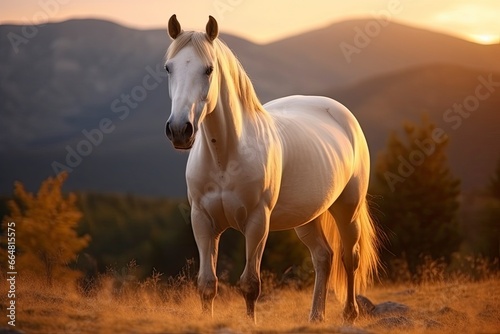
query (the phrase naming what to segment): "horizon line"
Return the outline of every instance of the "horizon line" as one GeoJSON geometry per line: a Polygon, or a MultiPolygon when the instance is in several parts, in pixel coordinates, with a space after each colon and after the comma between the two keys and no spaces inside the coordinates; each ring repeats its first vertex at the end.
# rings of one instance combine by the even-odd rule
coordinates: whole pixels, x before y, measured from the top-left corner
{"type": "MultiPolygon", "coordinates": [[[[107,22],[118,25],[125,28],[142,31],[167,30],[167,22],[161,27],[135,25],[132,23],[121,21],[115,18],[81,15],[83,16],[72,16],[67,18],[63,18],[59,20],[51,20],[39,23],[27,24],[20,21],[0,21],[0,26],[5,26],[9,25],[18,26],[43,26],[47,24],[58,24],[70,21],[87,20],[91,20],[107,22]]],[[[229,30],[221,29],[221,33],[243,39],[258,45],[267,45],[312,32],[325,29],[334,25],[354,21],[365,21],[374,20],[374,18],[369,16],[352,16],[354,17],[333,21],[331,23],[319,25],[296,33],[292,32],[282,35],[279,37],[263,40],[229,30]]],[[[479,38],[473,38],[474,34],[466,36],[454,34],[403,20],[392,19],[388,22],[432,33],[442,35],[478,45],[483,45],[487,46],[500,44],[500,36],[489,40],[483,40],[479,38]]],[[[192,30],[196,31],[201,29],[188,28],[186,31],[192,30]]]]}

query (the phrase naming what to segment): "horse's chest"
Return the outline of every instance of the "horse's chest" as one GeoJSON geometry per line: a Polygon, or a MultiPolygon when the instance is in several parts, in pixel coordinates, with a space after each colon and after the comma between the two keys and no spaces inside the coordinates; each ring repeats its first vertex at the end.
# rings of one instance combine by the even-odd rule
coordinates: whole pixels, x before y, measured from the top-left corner
{"type": "Polygon", "coordinates": [[[249,209],[248,206],[241,197],[237,193],[230,191],[223,191],[219,193],[208,193],[203,196],[201,200],[202,206],[210,216],[213,222],[221,226],[228,227],[232,227],[239,230],[244,230],[245,224],[248,217],[248,213],[249,209]]]}
{"type": "Polygon", "coordinates": [[[207,178],[203,181],[199,181],[188,184],[191,199],[207,213],[214,224],[223,227],[231,227],[243,231],[247,220],[251,212],[257,205],[261,196],[262,188],[257,182],[246,182],[240,179],[242,175],[233,175],[226,173],[209,173],[207,178]]]}

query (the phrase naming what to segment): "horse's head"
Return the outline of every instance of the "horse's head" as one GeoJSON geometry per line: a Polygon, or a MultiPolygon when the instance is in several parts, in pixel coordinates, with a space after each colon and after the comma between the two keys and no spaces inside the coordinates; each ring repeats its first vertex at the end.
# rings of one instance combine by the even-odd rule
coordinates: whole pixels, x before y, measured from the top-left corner
{"type": "Polygon", "coordinates": [[[216,20],[210,16],[204,32],[183,32],[176,16],[172,15],[168,24],[168,33],[173,40],[167,52],[165,68],[169,75],[169,94],[172,101],[172,107],[171,114],[166,123],[166,134],[176,149],[191,149],[196,133],[200,124],[208,113],[213,111],[217,102],[218,90],[218,84],[211,84],[218,82],[218,72],[213,43],[218,35],[218,26],[216,20]]]}

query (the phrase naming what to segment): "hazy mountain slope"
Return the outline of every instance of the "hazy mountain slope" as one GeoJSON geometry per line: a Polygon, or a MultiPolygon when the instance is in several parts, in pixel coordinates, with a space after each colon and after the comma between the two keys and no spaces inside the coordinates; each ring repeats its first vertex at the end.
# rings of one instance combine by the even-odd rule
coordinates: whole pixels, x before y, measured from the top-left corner
{"type": "Polygon", "coordinates": [[[0,125],[0,144],[3,149],[7,138],[16,138],[16,141],[8,142],[9,147],[38,142],[52,135],[57,136],[56,141],[61,139],[60,136],[72,135],[75,122],[79,127],[101,117],[102,106],[108,104],[144,75],[144,68],[149,64],[154,64],[162,59],[162,50],[166,49],[166,38],[159,39],[159,32],[151,31],[138,31],[119,26],[109,22],[96,20],[74,20],[40,27],[37,35],[24,44],[19,46],[19,52],[15,52],[7,38],[7,33],[12,32],[22,36],[21,26],[0,26],[0,50],[2,50],[0,65],[1,80],[0,85],[0,111],[3,121],[0,125]]]}
{"type": "MultiPolygon", "coordinates": [[[[183,175],[187,155],[175,152],[164,136],[164,124],[170,111],[166,75],[162,68],[164,53],[170,42],[164,30],[139,31],[101,20],[72,20],[39,27],[36,35],[18,46],[17,53],[7,36],[14,33],[22,37],[23,26],[0,25],[0,168],[0,193],[10,193],[13,181],[20,178],[32,188],[53,172],[54,162],[66,165],[73,159],[72,172],[68,182],[68,189],[85,189],[183,196],[185,192],[183,175]],[[110,131],[88,148],[91,152],[79,159],[67,152],[85,148],[85,131],[92,133],[103,120],[109,120],[110,131]]],[[[400,124],[389,119],[400,119],[391,112],[408,119],[406,107],[414,105],[414,88],[397,82],[406,78],[391,75],[373,78],[376,73],[386,74],[400,67],[426,64],[437,61],[497,69],[500,65],[491,61],[498,53],[498,46],[487,47],[465,42],[454,38],[392,23],[348,65],[337,47],[340,42],[352,40],[353,28],[368,21],[349,21],[267,45],[258,45],[234,36],[226,35],[220,36],[236,54],[252,79],[263,102],[279,96],[300,93],[329,94],[336,91],[358,107],[360,113],[369,114],[366,110],[375,105],[377,110],[385,110],[381,102],[397,105],[399,110],[388,108],[387,126],[382,122],[367,125],[373,147],[380,148],[388,129],[400,124]],[[374,95],[375,90],[395,85],[396,95],[388,88],[374,95]],[[356,80],[361,84],[340,91],[356,80]]],[[[431,92],[461,98],[456,89],[434,84],[431,92]]],[[[457,72],[449,75],[453,82],[464,74],[457,72]]],[[[429,107],[435,106],[430,99],[429,107]]],[[[445,106],[442,101],[438,109],[445,106]]]]}
{"type": "Polygon", "coordinates": [[[360,81],[372,76],[409,67],[439,62],[491,70],[500,71],[500,45],[486,46],[472,43],[446,35],[403,25],[396,22],[390,22],[385,28],[379,25],[379,30],[371,28],[377,25],[374,20],[364,19],[347,21],[333,24],[327,27],[285,39],[266,45],[277,57],[281,56],[290,66],[290,80],[296,81],[306,80],[310,91],[323,90],[326,84],[330,87],[340,87],[360,81]],[[316,77],[318,80],[307,80],[316,77]],[[368,35],[366,31],[374,31],[368,35]]]}
{"type": "Polygon", "coordinates": [[[340,101],[350,108],[358,118],[366,133],[372,152],[372,159],[376,158],[376,153],[385,148],[389,131],[399,131],[405,121],[419,122],[423,113],[427,113],[438,127],[442,128],[451,139],[449,153],[451,167],[462,180],[464,189],[485,187],[500,155],[500,73],[476,70],[452,65],[435,64],[396,72],[373,78],[347,88],[338,90],[334,89],[324,93],[340,101]],[[463,116],[454,111],[454,105],[463,105],[463,116]],[[493,82],[485,87],[484,82],[493,82]]]}
{"type": "MultiPolygon", "coordinates": [[[[0,116],[4,119],[0,126],[0,148],[15,145],[22,147],[23,143],[38,142],[43,138],[54,136],[56,141],[73,134],[74,123],[90,122],[101,117],[95,112],[103,105],[108,104],[141,82],[145,75],[161,66],[164,53],[170,41],[163,30],[140,31],[99,20],[72,20],[39,27],[37,35],[18,46],[19,52],[15,52],[8,38],[10,32],[22,36],[23,26],[0,25],[0,116]]],[[[332,87],[343,87],[355,81],[363,80],[371,76],[400,68],[422,64],[440,62],[470,66],[479,66],[500,72],[500,46],[486,46],[478,45],[447,36],[391,23],[358,54],[353,55],[352,62],[348,65],[339,47],[342,42],[352,43],[357,27],[364,27],[369,20],[358,20],[338,23],[324,29],[304,34],[267,45],[257,45],[233,36],[221,36],[237,55],[255,84],[259,96],[263,102],[284,95],[299,93],[312,93],[332,87]]]]}

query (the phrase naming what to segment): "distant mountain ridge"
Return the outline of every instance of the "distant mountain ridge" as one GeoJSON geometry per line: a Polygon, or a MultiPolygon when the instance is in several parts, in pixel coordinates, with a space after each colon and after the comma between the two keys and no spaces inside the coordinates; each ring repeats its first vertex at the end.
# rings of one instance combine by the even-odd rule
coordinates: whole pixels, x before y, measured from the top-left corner
{"type": "Polygon", "coordinates": [[[318,75],[321,79],[311,87],[312,91],[320,90],[324,80],[328,80],[328,76],[333,74],[335,81],[329,83],[329,87],[341,87],[358,82],[374,76],[410,67],[436,63],[442,63],[493,71],[500,72],[500,45],[480,45],[446,35],[408,26],[395,22],[389,22],[387,26],[381,27],[378,34],[372,38],[366,31],[374,19],[362,19],[339,22],[318,30],[308,32],[266,45],[273,53],[284,54],[294,58],[293,62],[302,63],[302,66],[293,70],[304,70],[306,75],[309,66],[313,64],[323,71],[323,76],[318,75]],[[348,45],[360,51],[352,54],[343,51],[342,46],[348,45]],[[364,34],[364,38],[359,38],[364,34]]]}
{"type": "MultiPolygon", "coordinates": [[[[184,168],[187,155],[174,152],[164,135],[164,124],[170,111],[167,82],[162,67],[164,53],[170,42],[164,30],[134,30],[110,22],[87,19],[48,24],[40,28],[36,36],[20,46],[16,54],[7,36],[9,33],[22,34],[22,26],[0,25],[0,154],[0,193],[10,193],[13,181],[19,179],[33,187],[53,172],[54,161],[64,164],[69,153],[88,139],[85,134],[99,127],[102,119],[108,119],[113,130],[106,134],[75,167],[68,182],[68,189],[115,191],[180,197],[185,195],[184,168]]],[[[449,79],[467,77],[469,81],[477,74],[500,73],[500,45],[484,46],[392,22],[347,62],[339,44],[353,42],[357,32],[370,20],[356,20],[338,23],[322,29],[264,45],[258,45],[237,37],[223,34],[222,38],[236,54],[254,83],[262,102],[284,95],[299,94],[314,94],[329,95],[346,104],[360,119],[371,142],[373,157],[382,146],[389,130],[400,128],[402,119],[415,119],[415,107],[405,108],[405,99],[416,100],[409,105],[418,107],[423,100],[414,95],[416,78],[422,73],[432,73],[437,70],[436,63],[440,63],[451,72],[441,75],[449,79]],[[374,109],[385,114],[387,122],[376,121],[369,111],[374,109]]],[[[433,87],[424,93],[427,109],[440,110],[473,92],[474,87],[461,89],[459,95],[455,86],[446,84],[438,75],[421,76],[418,86],[433,87]],[[435,106],[429,94],[434,92],[450,98],[437,100],[435,106]]],[[[485,103],[487,116],[477,113],[481,124],[488,127],[498,122],[497,113],[490,115],[498,106],[497,93],[485,103]]],[[[487,158],[476,173],[487,173],[487,158]]],[[[478,188],[485,182],[472,180],[466,183],[478,188]]],[[[492,143],[488,152],[499,148],[492,143]]]]}

